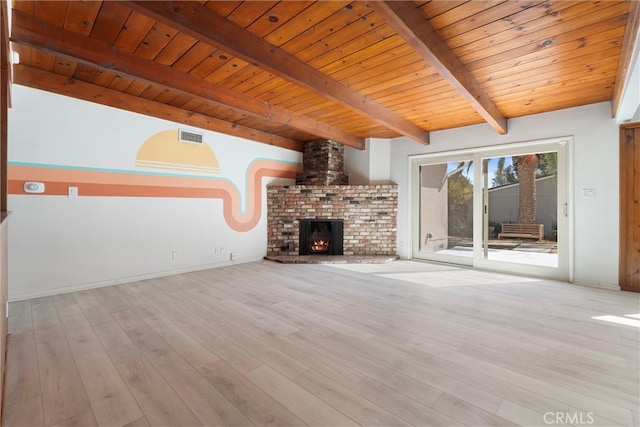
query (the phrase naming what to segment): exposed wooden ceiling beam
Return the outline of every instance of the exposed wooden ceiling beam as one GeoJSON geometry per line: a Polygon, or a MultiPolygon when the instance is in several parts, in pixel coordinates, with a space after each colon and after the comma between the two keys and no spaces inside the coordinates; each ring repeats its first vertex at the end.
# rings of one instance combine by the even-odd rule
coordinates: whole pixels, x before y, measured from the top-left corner
{"type": "Polygon", "coordinates": [[[185,34],[209,44],[291,82],[314,91],[331,100],[371,119],[399,133],[424,144],[430,143],[428,133],[418,126],[405,119],[395,112],[354,90],[267,41],[219,15],[196,1],[123,1],[120,2],[158,21],[177,29],[185,34]]]}
{"type": "Polygon", "coordinates": [[[618,63],[618,70],[616,78],[612,100],[612,117],[617,117],[624,89],[632,59],[634,49],[640,27],[640,2],[636,1],[631,1],[629,7],[629,12],[627,16],[627,21],[620,55],[618,63]]]}
{"type": "Polygon", "coordinates": [[[110,89],[97,86],[71,78],[18,64],[14,66],[14,83],[35,88],[100,104],[120,109],[125,108],[130,111],[195,127],[205,129],[297,151],[302,152],[305,143],[249,128],[201,114],[188,111],[175,107],[131,95],[110,89]]]}
{"type": "Polygon", "coordinates": [[[7,211],[7,182],[8,138],[8,111],[11,106],[11,94],[12,74],[10,57],[11,53],[9,38],[9,32],[8,7],[7,2],[3,2],[0,6],[0,215],[3,219],[7,211]]]}
{"type": "Polygon", "coordinates": [[[321,122],[210,82],[172,68],[118,49],[100,41],[82,37],[60,28],[35,19],[19,11],[14,11],[13,18],[12,41],[21,44],[102,68],[117,72],[126,76],[167,87],[178,92],[201,100],[232,108],[237,111],[269,121],[283,124],[321,138],[330,139],[345,145],[360,149],[364,149],[364,140],[321,122]]]}
{"type": "Polygon", "coordinates": [[[6,77],[8,80],[8,84],[1,89],[7,91],[7,104],[10,109],[12,105],[12,96],[11,91],[12,75],[13,71],[11,67],[11,60],[12,50],[10,46],[10,30],[8,22],[9,17],[8,6],[7,2],[3,2],[0,6],[0,12],[2,21],[3,21],[0,38],[0,43],[2,43],[2,48],[3,52],[0,57],[1,61],[0,67],[5,71],[6,69],[6,77]]]}
{"type": "Polygon", "coordinates": [[[369,3],[374,10],[383,17],[385,21],[437,71],[499,134],[507,134],[507,120],[466,67],[446,44],[412,1],[373,1],[369,3]]]}

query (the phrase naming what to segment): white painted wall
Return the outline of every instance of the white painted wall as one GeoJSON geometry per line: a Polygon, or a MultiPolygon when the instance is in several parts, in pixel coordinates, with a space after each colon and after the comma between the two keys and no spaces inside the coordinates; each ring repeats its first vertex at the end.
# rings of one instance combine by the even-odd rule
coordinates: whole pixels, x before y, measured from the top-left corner
{"type": "Polygon", "coordinates": [[[499,135],[488,125],[478,125],[431,133],[431,146],[424,146],[406,138],[399,138],[392,141],[391,160],[391,181],[399,185],[398,233],[398,255],[403,258],[409,257],[411,244],[410,215],[410,193],[408,185],[408,155],[431,153],[553,138],[564,136],[574,136],[574,142],[571,152],[573,167],[573,187],[570,191],[574,200],[573,212],[574,226],[574,282],[617,288],[619,215],[618,204],[619,183],[618,170],[618,127],[611,117],[611,108],[609,102],[508,120],[508,135],[499,135]],[[582,188],[593,188],[597,191],[594,199],[582,198],[582,188]]]}
{"type": "Polygon", "coordinates": [[[351,185],[369,185],[370,161],[370,140],[366,139],[365,142],[365,149],[360,150],[345,146],[345,169],[348,175],[349,183],[351,185]]]}
{"type": "MultiPolygon", "coordinates": [[[[10,218],[10,298],[15,299],[223,265],[229,264],[229,252],[237,253],[237,263],[259,259],[266,253],[266,223],[264,216],[256,228],[246,233],[231,231],[222,218],[221,200],[153,198],[80,197],[76,199],[52,196],[35,197],[11,195],[9,199],[10,218]],[[214,247],[225,247],[225,254],[214,254],[214,247]],[[178,251],[178,259],[171,260],[171,251],[178,251]]],[[[427,147],[406,139],[368,141],[366,151],[347,150],[348,173],[353,177],[358,164],[366,174],[360,177],[366,184],[389,177],[390,181],[399,184],[398,255],[408,257],[410,252],[408,155],[551,138],[570,135],[575,138],[572,149],[575,240],[575,280],[582,283],[616,286],[618,253],[618,128],[610,116],[610,104],[602,103],[593,105],[509,120],[509,134],[499,136],[487,124],[431,133],[431,145],[427,147]],[[596,188],[596,199],[582,199],[582,188],[596,188]]],[[[155,132],[178,127],[173,123],[22,87],[15,86],[9,120],[9,161],[46,163],[133,170],[136,153],[142,142],[155,132]]],[[[300,162],[300,153],[206,131],[205,138],[220,160],[220,174],[234,182],[244,195],[246,166],[255,158],[261,157],[300,162]]]]}
{"type": "Polygon", "coordinates": [[[370,181],[369,184],[388,184],[390,181],[390,173],[391,175],[390,167],[391,143],[389,139],[376,139],[369,141],[370,161],[370,172],[369,177],[370,181]]]}
{"type": "Polygon", "coordinates": [[[389,139],[367,139],[365,142],[365,149],[361,150],[345,147],[345,167],[349,176],[349,183],[352,185],[369,185],[390,184],[390,154],[391,144],[389,139]]]}
{"type": "MultiPolygon", "coordinates": [[[[222,201],[217,199],[109,197],[85,197],[10,195],[8,202],[10,211],[9,266],[9,295],[12,300],[87,287],[97,286],[229,264],[231,252],[236,254],[236,263],[261,259],[266,253],[266,201],[263,197],[262,219],[255,228],[247,232],[236,232],[228,227],[222,216],[222,201]],[[215,254],[215,247],[224,247],[224,254],[215,254]],[[177,259],[171,260],[172,251],[178,251],[177,259]]],[[[134,170],[136,153],[143,142],[156,132],[181,127],[174,123],[15,85],[9,119],[9,162],[27,162],[127,170],[134,170]]],[[[245,173],[248,165],[257,158],[301,162],[300,153],[203,130],[205,142],[213,149],[220,163],[220,176],[229,179],[239,188],[243,199],[245,195],[245,173]]],[[[265,178],[262,184],[275,183],[275,179],[265,178]]],[[[293,180],[280,180],[291,185],[293,180]]]]}

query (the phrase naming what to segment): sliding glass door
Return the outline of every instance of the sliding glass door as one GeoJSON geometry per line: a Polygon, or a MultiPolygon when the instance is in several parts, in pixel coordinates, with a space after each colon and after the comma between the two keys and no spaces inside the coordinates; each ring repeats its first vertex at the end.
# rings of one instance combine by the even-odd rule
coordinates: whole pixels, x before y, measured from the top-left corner
{"type": "Polygon", "coordinates": [[[433,163],[421,164],[418,169],[419,202],[417,254],[429,258],[433,255],[439,259],[471,265],[473,254],[473,227],[474,223],[473,206],[474,180],[474,166],[472,158],[466,157],[457,158],[453,157],[445,161],[437,160],[433,163]]]}
{"type": "Polygon", "coordinates": [[[557,241],[558,207],[557,150],[551,152],[538,152],[487,158],[482,158],[483,170],[483,201],[484,205],[483,218],[487,233],[483,238],[483,259],[541,266],[558,267],[557,241]]]}
{"type": "Polygon", "coordinates": [[[567,147],[568,139],[555,140],[490,148],[466,152],[417,156],[411,159],[413,200],[413,258],[456,263],[489,269],[522,273],[569,280],[569,231],[567,189],[568,166],[567,147]]]}

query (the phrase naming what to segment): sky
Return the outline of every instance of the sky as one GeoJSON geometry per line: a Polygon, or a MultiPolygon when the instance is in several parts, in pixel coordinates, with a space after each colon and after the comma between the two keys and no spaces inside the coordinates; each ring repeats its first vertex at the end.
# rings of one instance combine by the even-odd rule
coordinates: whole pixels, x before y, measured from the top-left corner
{"type": "MultiPolygon", "coordinates": [[[[489,164],[488,168],[489,174],[489,186],[493,181],[494,176],[495,178],[498,161],[500,157],[489,158],[489,164]]],[[[462,171],[463,175],[469,178],[470,181],[473,185],[473,181],[474,168],[475,164],[471,164],[468,170],[466,165],[462,171]]],[[[447,162],[447,173],[452,172],[460,166],[460,162],[447,162]]],[[[504,168],[512,164],[512,160],[511,156],[506,156],[505,161],[504,168]]]]}

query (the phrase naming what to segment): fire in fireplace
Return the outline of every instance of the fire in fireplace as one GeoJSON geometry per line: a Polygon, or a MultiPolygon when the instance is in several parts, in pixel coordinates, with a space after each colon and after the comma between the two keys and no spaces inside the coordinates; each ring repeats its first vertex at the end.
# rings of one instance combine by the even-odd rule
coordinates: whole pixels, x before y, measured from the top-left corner
{"type": "Polygon", "coordinates": [[[329,240],[320,239],[318,240],[314,239],[312,244],[311,245],[311,252],[327,252],[329,247],[329,240]]]}
{"type": "Polygon", "coordinates": [[[300,225],[299,242],[299,255],[343,255],[343,220],[329,220],[307,219],[302,219],[298,221],[300,225]]]}

